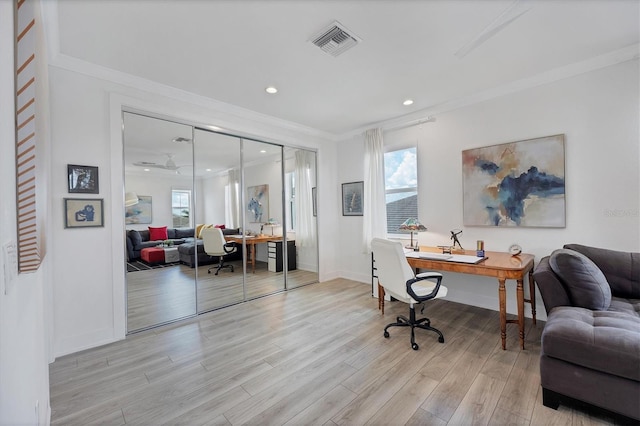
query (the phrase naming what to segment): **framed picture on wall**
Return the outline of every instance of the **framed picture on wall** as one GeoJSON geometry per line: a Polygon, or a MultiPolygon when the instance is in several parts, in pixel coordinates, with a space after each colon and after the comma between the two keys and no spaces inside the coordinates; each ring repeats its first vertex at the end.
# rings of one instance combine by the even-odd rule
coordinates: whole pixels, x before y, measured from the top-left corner
{"type": "Polygon", "coordinates": [[[342,183],[342,216],[363,216],[363,200],[364,184],[363,180],[358,182],[342,183]]]}
{"type": "Polygon", "coordinates": [[[103,199],[69,198],[64,198],[65,220],[65,228],[104,227],[104,218],[103,199]]]}
{"type": "Polygon", "coordinates": [[[73,165],[67,165],[68,187],[68,193],[74,193],[99,194],[99,186],[98,167],[91,166],[73,165]]]}

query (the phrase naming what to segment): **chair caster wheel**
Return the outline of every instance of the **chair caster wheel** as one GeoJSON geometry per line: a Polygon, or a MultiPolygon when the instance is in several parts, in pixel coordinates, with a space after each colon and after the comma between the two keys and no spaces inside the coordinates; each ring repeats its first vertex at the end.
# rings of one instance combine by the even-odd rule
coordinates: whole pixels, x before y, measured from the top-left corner
{"type": "Polygon", "coordinates": [[[385,338],[389,338],[390,336],[388,332],[386,331],[384,331],[384,336],[385,338]]]}
{"type": "Polygon", "coordinates": [[[418,344],[414,343],[412,343],[412,349],[414,350],[418,350],[419,348],[418,344]]]}
{"type": "Polygon", "coordinates": [[[211,272],[212,271],[208,270],[208,274],[211,274],[211,272]]]}
{"type": "Polygon", "coordinates": [[[217,273],[213,274],[217,276],[218,274],[218,272],[215,272],[217,273]]]}
{"type": "Polygon", "coordinates": [[[444,337],[440,336],[438,339],[439,343],[444,343],[444,337]]]}

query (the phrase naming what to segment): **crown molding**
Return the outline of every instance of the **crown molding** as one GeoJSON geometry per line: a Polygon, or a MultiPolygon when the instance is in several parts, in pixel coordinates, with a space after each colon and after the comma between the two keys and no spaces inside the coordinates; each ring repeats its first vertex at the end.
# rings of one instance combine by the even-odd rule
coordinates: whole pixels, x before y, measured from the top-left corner
{"type": "Polygon", "coordinates": [[[561,67],[530,77],[482,91],[457,99],[449,101],[398,117],[373,123],[353,130],[339,136],[342,141],[350,139],[372,128],[381,128],[387,131],[435,121],[435,116],[461,108],[532,88],[611,66],[629,61],[636,60],[640,57],[640,44],[634,44],[629,46],[583,61],[561,67]]]}

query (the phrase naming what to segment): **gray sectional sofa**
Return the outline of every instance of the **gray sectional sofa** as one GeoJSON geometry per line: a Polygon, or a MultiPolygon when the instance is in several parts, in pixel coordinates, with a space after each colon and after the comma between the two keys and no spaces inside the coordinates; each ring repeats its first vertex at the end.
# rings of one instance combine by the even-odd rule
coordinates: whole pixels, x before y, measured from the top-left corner
{"type": "Polygon", "coordinates": [[[640,253],[621,252],[575,244],[569,244],[541,260],[534,272],[534,277],[543,299],[548,318],[542,334],[540,368],[544,405],[553,408],[572,399],[584,402],[623,416],[633,423],[640,421],[640,253]]]}
{"type": "MultiPolygon", "coordinates": [[[[198,260],[198,265],[204,265],[218,263],[218,256],[210,256],[205,253],[204,248],[203,241],[194,237],[195,233],[194,228],[168,228],[167,231],[168,240],[172,242],[178,249],[180,262],[194,268],[196,263],[196,255],[198,260]]],[[[150,241],[150,232],[147,230],[127,230],[126,234],[127,254],[129,260],[135,260],[140,258],[140,252],[143,248],[156,246],[162,242],[161,240],[155,241],[150,241]]],[[[229,255],[224,259],[233,260],[238,260],[242,259],[242,247],[238,247],[237,251],[229,255]]],[[[223,234],[228,235],[236,235],[240,233],[240,229],[236,228],[230,229],[231,228],[223,229],[223,234]]]]}

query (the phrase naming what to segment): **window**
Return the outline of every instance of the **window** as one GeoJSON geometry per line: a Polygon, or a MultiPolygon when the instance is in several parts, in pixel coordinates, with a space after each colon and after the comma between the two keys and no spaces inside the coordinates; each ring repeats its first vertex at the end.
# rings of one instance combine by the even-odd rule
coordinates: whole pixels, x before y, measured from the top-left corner
{"type": "Polygon", "coordinates": [[[417,149],[414,147],[384,153],[385,183],[387,222],[387,233],[398,233],[399,226],[408,218],[418,218],[418,209],[417,196],[418,192],[417,173],[417,149]]]}
{"type": "Polygon", "coordinates": [[[286,221],[286,229],[290,231],[294,231],[295,221],[295,172],[290,172],[285,174],[285,195],[287,208],[286,221]]]}
{"type": "Polygon", "coordinates": [[[172,190],[172,206],[173,228],[187,227],[186,228],[192,227],[191,220],[191,190],[172,190]]]}

